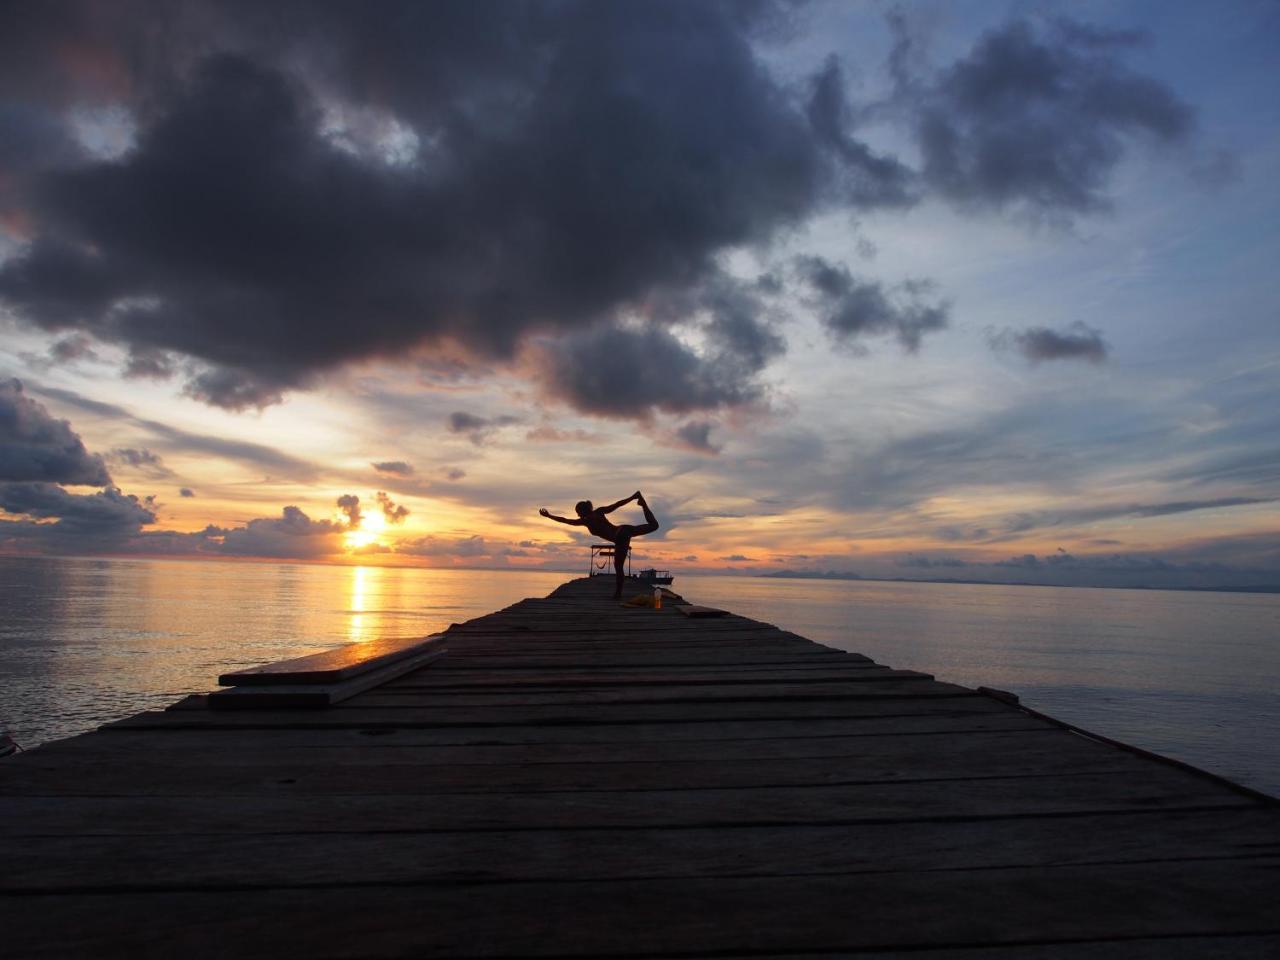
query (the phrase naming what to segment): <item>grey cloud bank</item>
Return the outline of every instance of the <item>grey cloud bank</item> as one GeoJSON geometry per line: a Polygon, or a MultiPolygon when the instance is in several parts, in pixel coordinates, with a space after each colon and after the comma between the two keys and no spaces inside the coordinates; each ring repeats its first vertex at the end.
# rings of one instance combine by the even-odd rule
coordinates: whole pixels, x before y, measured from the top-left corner
{"type": "MultiPolygon", "coordinates": [[[[451,348],[489,361],[510,362],[533,335],[552,338],[551,352],[531,369],[548,396],[598,416],[648,418],[655,411],[690,413],[759,402],[761,371],[786,348],[754,281],[727,274],[720,261],[734,249],[762,250],[824,211],[905,209],[931,193],[959,203],[1072,215],[1105,206],[1108,180],[1132,139],[1181,145],[1193,130],[1192,110],[1167,88],[1124,64],[1130,40],[1077,26],[1036,27],[1019,20],[989,31],[964,58],[931,73],[911,75],[907,32],[892,57],[898,87],[891,109],[918,135],[922,164],[871,149],[858,126],[872,105],[856,103],[839,60],[812,64],[799,86],[774,75],[757,53],[788,35],[792,4],[712,2],[465,4],[382,3],[369,10],[345,3],[127,3],[111,18],[95,3],[71,1],[25,11],[0,40],[0,74],[14,99],[0,119],[12,147],[0,156],[5,205],[33,225],[19,252],[0,264],[0,298],[20,322],[65,338],[84,334],[126,347],[128,376],[179,377],[187,395],[231,410],[263,406],[351,361],[451,348]],[[105,102],[124,108],[136,131],[127,150],[104,158],[76,145],[66,121],[72,106],[105,102]],[[112,84],[62,53],[74,44],[113,68],[112,84]],[[696,321],[709,343],[701,350],[671,335],[672,325],[696,321]],[[163,44],[138,42],[142,26],[173,39],[163,44]],[[623,351],[631,362],[608,366],[611,351],[623,351]],[[640,329],[623,321],[634,313],[649,318],[640,329]]],[[[807,278],[820,289],[822,321],[840,342],[890,332],[912,351],[948,317],[918,283],[886,287],[827,265],[807,278]]]]}
{"type": "Polygon", "coordinates": [[[79,436],[73,432],[68,421],[53,418],[43,406],[26,395],[21,382],[14,379],[0,383],[0,479],[8,481],[34,481],[76,485],[103,486],[110,483],[110,477],[102,457],[88,452],[79,436]]]}

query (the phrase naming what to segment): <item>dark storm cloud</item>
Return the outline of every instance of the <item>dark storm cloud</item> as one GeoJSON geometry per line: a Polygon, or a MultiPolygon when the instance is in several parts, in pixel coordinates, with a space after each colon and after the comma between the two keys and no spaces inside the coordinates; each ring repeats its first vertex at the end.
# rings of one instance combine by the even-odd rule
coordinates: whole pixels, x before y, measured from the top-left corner
{"type": "Polygon", "coordinates": [[[76,485],[105,486],[112,481],[101,456],[89,453],[68,421],[53,418],[43,405],[27,396],[20,381],[13,379],[0,382],[0,481],[41,481],[76,485]]]}
{"type": "Polygon", "coordinates": [[[697,352],[661,326],[623,327],[605,325],[564,339],[540,352],[536,361],[536,374],[548,395],[583,411],[605,417],[650,417],[655,411],[683,414],[751,403],[763,399],[763,389],[751,378],[753,364],[734,351],[719,351],[707,354],[697,352]]]}
{"type": "Polygon", "coordinates": [[[1046,327],[1034,327],[1019,331],[1007,330],[992,334],[988,339],[993,349],[1015,349],[1033,364],[1049,361],[1068,359],[1080,359],[1099,364],[1107,359],[1110,350],[1100,330],[1077,321],[1064,330],[1056,330],[1046,327]]]}
{"type": "Polygon", "coordinates": [[[1187,142],[1195,123],[1191,108],[1160,82],[1129,69],[1120,55],[1138,39],[1135,35],[1103,31],[1062,20],[1040,27],[1018,19],[983,34],[968,55],[926,80],[908,71],[911,39],[900,18],[894,19],[900,38],[895,54],[900,103],[913,126],[923,157],[922,175],[929,188],[962,205],[1014,209],[1036,217],[1061,218],[1109,207],[1108,180],[1133,141],[1164,146],[1187,142]]]}
{"type": "MultiPolygon", "coordinates": [[[[1133,136],[1159,143],[1182,143],[1193,125],[1190,110],[1162,85],[1124,66],[1130,35],[1062,22],[1037,29],[1019,20],[985,34],[968,56],[932,76],[907,72],[911,39],[904,33],[892,60],[899,89],[891,107],[919,133],[923,169],[870,149],[858,132],[873,111],[851,100],[838,58],[797,79],[773,76],[757,49],[789,30],[793,5],[785,2],[551,2],[464,4],[301,2],[65,2],[27,5],[0,33],[0,80],[8,94],[0,139],[1,201],[28,223],[30,243],[0,267],[0,303],[28,326],[120,344],[129,376],[177,377],[188,396],[230,409],[262,407],[350,361],[379,356],[431,364],[427,351],[481,367],[510,362],[531,335],[565,341],[561,354],[588,354],[606,334],[709,373],[713,387],[670,402],[684,412],[758,401],[761,371],[786,346],[759,299],[780,291],[722,273],[724,253],[767,245],[833,207],[853,212],[909,205],[932,190],[963,204],[1073,214],[1105,205],[1108,181],[1133,136]],[[72,111],[122,106],[131,147],[107,160],[86,151],[68,132],[72,111]],[[637,315],[667,331],[691,312],[708,348],[698,352],[619,322],[637,315]]],[[[947,316],[918,281],[891,287],[850,278],[825,313],[838,341],[892,332],[911,350],[947,316]]],[[[645,418],[663,407],[652,392],[666,377],[641,353],[613,394],[550,363],[538,366],[549,393],[588,413],[645,418]]]]}
{"type": "Polygon", "coordinates": [[[893,286],[855,278],[845,266],[832,263],[818,256],[801,256],[795,260],[796,271],[809,290],[821,322],[836,343],[849,344],[864,336],[894,335],[905,349],[912,352],[919,350],[924,334],[945,328],[949,320],[950,305],[943,301],[926,302],[933,291],[932,283],[921,280],[909,280],[893,286]]]}
{"type": "Polygon", "coordinates": [[[402,478],[412,477],[415,473],[414,467],[410,464],[404,461],[380,461],[371,464],[377,472],[392,476],[402,478]]]}
{"type": "MultiPolygon", "coordinates": [[[[0,102],[0,216],[23,209],[27,194],[33,187],[32,179],[45,164],[69,164],[82,159],[82,152],[59,117],[37,105],[13,101],[6,98],[7,102],[0,102]]],[[[12,20],[10,15],[4,22],[12,20]]]]}
{"type": "Polygon", "coordinates": [[[521,422],[519,417],[505,415],[489,418],[480,416],[463,411],[453,411],[446,420],[449,432],[466,436],[474,445],[481,446],[490,441],[498,430],[521,422]]]}
{"type": "MultiPolygon", "coordinates": [[[[120,93],[139,123],[135,147],[116,160],[55,165],[23,199],[37,232],[24,254],[0,267],[0,296],[21,320],[49,330],[82,329],[149,359],[179,355],[189,395],[232,409],[264,405],[342,362],[450,341],[486,357],[508,358],[527,331],[575,330],[645,299],[654,289],[696,289],[726,249],[763,242],[819,210],[842,183],[853,206],[899,201],[902,165],[873,155],[847,130],[831,70],[817,82],[807,108],[766,71],[750,46],[782,14],[770,4],[672,3],[417,4],[381,3],[373,16],[351,4],[144,4],[145,16],[121,16],[95,34],[93,5],[68,3],[59,14],[27,17],[18,46],[30,80],[72,35],[125,80],[120,93]]],[[[102,92],[74,75],[49,88],[55,107],[102,92]]]]}
{"type": "Polygon", "coordinates": [[[776,329],[782,319],[768,301],[770,293],[757,282],[744,283],[712,268],[694,287],[656,291],[643,305],[644,323],[605,323],[541,346],[533,354],[533,371],[548,396],[565,402],[577,410],[607,417],[649,419],[657,411],[680,414],[760,403],[766,396],[756,377],[772,360],[785,352],[785,342],[776,329]],[[697,350],[674,333],[678,327],[703,341],[697,350]]]}

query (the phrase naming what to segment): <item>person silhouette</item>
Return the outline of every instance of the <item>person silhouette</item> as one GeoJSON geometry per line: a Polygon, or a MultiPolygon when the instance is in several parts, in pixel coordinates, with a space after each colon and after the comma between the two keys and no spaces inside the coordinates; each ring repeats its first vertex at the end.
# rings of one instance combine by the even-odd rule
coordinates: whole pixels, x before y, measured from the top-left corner
{"type": "Polygon", "coordinates": [[[651,533],[659,529],[659,524],[640,491],[636,491],[633,495],[606,506],[596,507],[588,499],[575,504],[576,519],[563,517],[552,514],[544,507],[538,511],[541,516],[569,525],[584,526],[593,534],[615,545],[614,556],[616,579],[615,599],[620,598],[624,579],[625,562],[630,549],[631,538],[651,533]],[[644,513],[647,522],[642,525],[616,525],[607,519],[606,515],[634,500],[644,513]]]}

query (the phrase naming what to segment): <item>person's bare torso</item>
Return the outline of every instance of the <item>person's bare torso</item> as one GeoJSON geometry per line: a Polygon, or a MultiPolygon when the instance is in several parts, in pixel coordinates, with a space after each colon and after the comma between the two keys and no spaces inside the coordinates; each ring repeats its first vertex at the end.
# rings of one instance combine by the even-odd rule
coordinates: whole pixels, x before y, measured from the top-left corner
{"type": "Polygon", "coordinates": [[[618,528],[608,520],[600,510],[594,510],[583,519],[587,529],[596,536],[611,542],[615,541],[618,528]]]}

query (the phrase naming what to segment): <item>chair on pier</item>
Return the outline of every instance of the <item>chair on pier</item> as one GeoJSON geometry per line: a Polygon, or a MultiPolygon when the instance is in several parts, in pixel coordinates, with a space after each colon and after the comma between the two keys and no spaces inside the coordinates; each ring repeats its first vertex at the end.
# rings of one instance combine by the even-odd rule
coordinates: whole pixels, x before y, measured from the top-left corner
{"type": "MultiPolygon", "coordinates": [[[[589,577],[600,575],[614,576],[614,559],[616,555],[615,545],[611,543],[592,543],[590,547],[590,560],[588,573],[589,577]]],[[[625,574],[631,577],[631,552],[627,553],[625,574]]]]}

